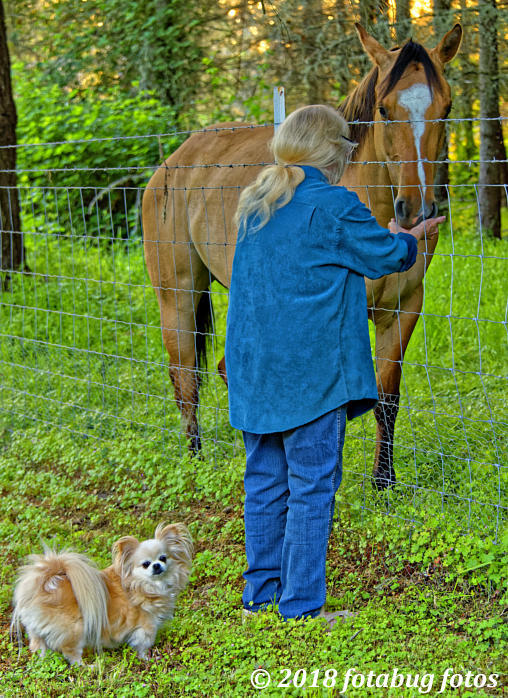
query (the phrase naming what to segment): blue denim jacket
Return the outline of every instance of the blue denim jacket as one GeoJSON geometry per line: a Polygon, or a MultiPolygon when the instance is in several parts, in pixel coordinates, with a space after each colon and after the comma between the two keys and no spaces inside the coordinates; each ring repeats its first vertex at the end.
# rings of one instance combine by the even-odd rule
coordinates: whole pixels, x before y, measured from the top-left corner
{"type": "Polygon", "coordinates": [[[321,172],[314,167],[302,166],[306,176],[287,205],[277,210],[265,226],[253,233],[247,220],[245,234],[239,236],[234,258],[227,316],[226,351],[230,420],[233,427],[258,434],[285,431],[309,422],[338,407],[346,404],[349,420],[376,406],[378,396],[368,331],[367,302],[364,276],[375,279],[390,273],[404,271],[415,263],[417,247],[414,237],[403,233],[396,235],[381,227],[355,194],[340,186],[331,186],[321,172]]]}

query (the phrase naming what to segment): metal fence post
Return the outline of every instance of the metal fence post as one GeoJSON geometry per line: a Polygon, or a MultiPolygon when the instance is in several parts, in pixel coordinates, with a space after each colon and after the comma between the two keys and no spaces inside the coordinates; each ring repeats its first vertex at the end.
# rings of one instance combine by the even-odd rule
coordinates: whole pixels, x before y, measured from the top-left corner
{"type": "Polygon", "coordinates": [[[285,117],[285,91],[283,86],[274,87],[273,96],[274,118],[274,133],[280,124],[284,121],[285,117]]]}

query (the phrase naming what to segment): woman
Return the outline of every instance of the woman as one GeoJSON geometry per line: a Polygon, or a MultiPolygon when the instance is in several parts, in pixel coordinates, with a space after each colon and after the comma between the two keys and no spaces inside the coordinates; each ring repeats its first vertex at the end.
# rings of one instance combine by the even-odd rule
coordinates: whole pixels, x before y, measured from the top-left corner
{"type": "Polygon", "coordinates": [[[245,478],[245,525],[247,564],[243,602],[245,611],[256,612],[274,603],[284,618],[306,618],[321,615],[326,596],[325,569],[327,547],[335,508],[335,495],[342,477],[342,454],[346,421],[375,407],[378,396],[369,339],[364,276],[375,278],[409,269],[416,260],[418,238],[435,234],[443,218],[431,219],[405,232],[392,221],[389,230],[381,227],[355,194],[337,185],[354,144],[348,138],[348,124],[330,107],[315,105],[295,110],[278,129],[270,145],[277,165],[266,167],[240,197],[237,214],[239,233],[233,266],[227,324],[226,355],[231,426],[242,430],[247,456],[245,478]]]}

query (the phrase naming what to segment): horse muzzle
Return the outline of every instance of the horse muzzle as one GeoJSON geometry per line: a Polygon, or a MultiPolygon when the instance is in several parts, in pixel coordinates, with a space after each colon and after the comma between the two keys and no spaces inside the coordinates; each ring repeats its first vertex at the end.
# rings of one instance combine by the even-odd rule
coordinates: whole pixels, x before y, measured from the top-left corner
{"type": "Polygon", "coordinates": [[[437,204],[434,200],[430,202],[423,202],[419,209],[415,212],[415,208],[412,204],[412,202],[402,198],[398,198],[395,202],[395,218],[398,224],[403,228],[410,229],[424,220],[437,216],[438,210],[437,204]]]}

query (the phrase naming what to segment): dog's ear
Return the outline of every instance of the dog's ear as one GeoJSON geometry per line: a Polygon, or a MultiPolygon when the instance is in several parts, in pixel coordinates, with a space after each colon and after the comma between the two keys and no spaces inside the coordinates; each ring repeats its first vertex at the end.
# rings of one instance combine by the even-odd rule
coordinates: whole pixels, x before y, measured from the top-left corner
{"type": "Polygon", "coordinates": [[[179,541],[183,538],[192,541],[190,533],[186,525],[181,523],[168,524],[170,525],[160,524],[158,525],[155,531],[155,538],[159,540],[164,541],[170,545],[179,541]]]}
{"type": "Polygon", "coordinates": [[[172,558],[190,571],[191,562],[194,550],[192,537],[189,530],[185,524],[181,523],[176,523],[168,525],[162,524],[157,526],[155,533],[155,538],[166,544],[169,553],[172,558]]]}
{"type": "Polygon", "coordinates": [[[123,577],[128,568],[128,562],[130,557],[139,545],[138,539],[132,536],[125,536],[114,542],[112,549],[113,564],[117,572],[123,577]]]}

